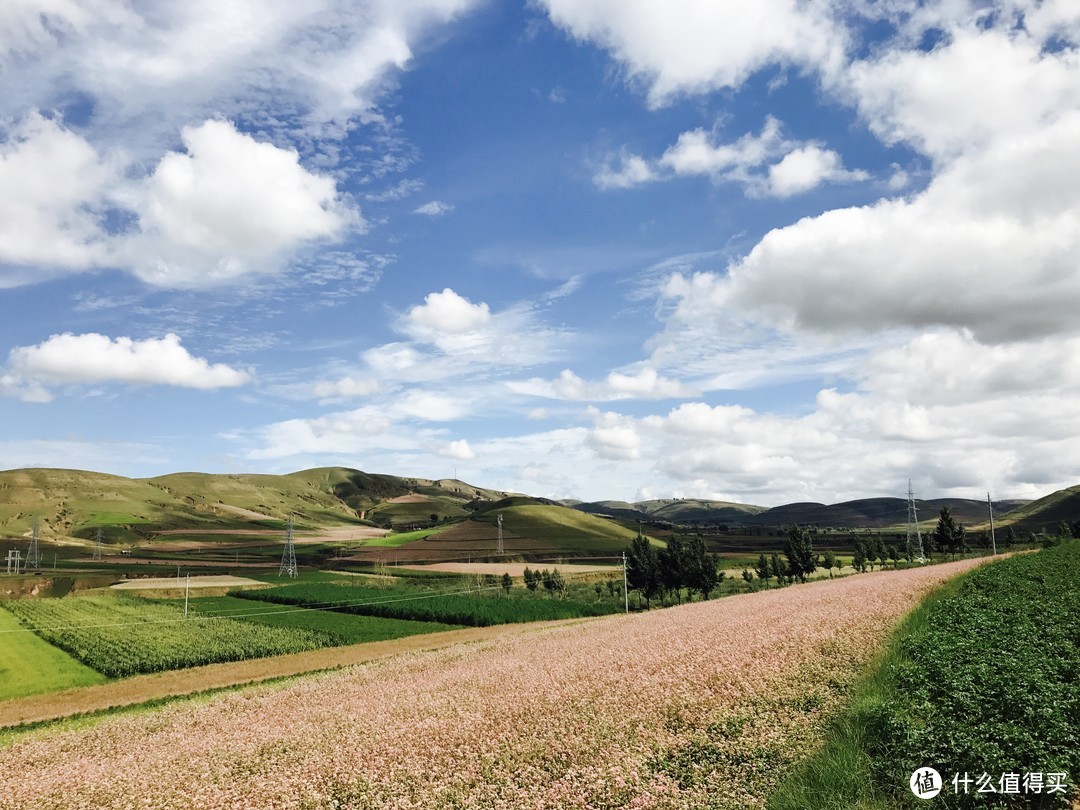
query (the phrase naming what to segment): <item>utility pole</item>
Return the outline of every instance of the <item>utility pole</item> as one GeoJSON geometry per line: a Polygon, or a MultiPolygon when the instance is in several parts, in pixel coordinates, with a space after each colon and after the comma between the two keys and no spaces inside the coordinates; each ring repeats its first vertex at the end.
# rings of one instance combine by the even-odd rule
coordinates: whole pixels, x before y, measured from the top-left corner
{"type": "Polygon", "coordinates": [[[624,598],[624,605],[625,613],[628,613],[628,591],[627,586],[628,582],[627,575],[627,567],[626,554],[624,551],[622,554],[624,582],[623,584],[624,598]]]}
{"type": "Polygon", "coordinates": [[[190,590],[190,574],[186,575],[185,592],[184,617],[187,618],[188,616],[189,588],[190,590]]]}
{"type": "Polygon", "coordinates": [[[990,494],[988,491],[987,495],[987,499],[990,523],[990,527],[992,546],[992,551],[993,555],[996,555],[996,544],[992,505],[990,498],[990,494]]]}

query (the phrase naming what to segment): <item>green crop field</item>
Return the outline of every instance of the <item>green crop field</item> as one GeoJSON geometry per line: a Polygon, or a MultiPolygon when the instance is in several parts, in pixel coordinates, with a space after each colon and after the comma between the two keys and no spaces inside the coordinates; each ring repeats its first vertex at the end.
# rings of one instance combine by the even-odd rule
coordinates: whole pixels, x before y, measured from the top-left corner
{"type": "Polygon", "coordinates": [[[440,532],[445,526],[441,527],[425,529],[407,532],[395,533],[369,539],[363,542],[366,547],[387,548],[394,548],[419,540],[427,538],[440,532]]]}
{"type": "Polygon", "coordinates": [[[451,629],[455,629],[455,625],[434,622],[401,620],[350,614],[326,610],[299,609],[229,596],[191,599],[190,607],[201,615],[227,617],[260,625],[302,629],[327,635],[334,644],[353,644],[384,640],[451,629]]]}
{"type": "Polygon", "coordinates": [[[944,807],[1069,807],[1070,792],[1080,795],[1080,559],[1080,542],[1072,542],[1040,552],[1016,556],[970,572],[921,605],[904,624],[880,665],[836,723],[825,747],[784,785],[768,806],[774,810],[790,810],[809,806],[838,810],[896,810],[929,805],[908,790],[908,779],[917,769],[934,768],[943,777],[943,791],[935,801],[944,807]],[[997,792],[1005,774],[1017,774],[1021,783],[1014,796],[978,792],[974,784],[953,783],[953,777],[967,774],[973,779],[988,773],[997,792]],[[1023,787],[1024,774],[1063,774],[1067,792],[1027,792],[1023,787]]]}
{"type": "Polygon", "coordinates": [[[243,598],[277,603],[329,608],[362,615],[473,626],[480,626],[605,615],[622,610],[622,604],[614,601],[590,603],[535,595],[507,597],[494,592],[488,596],[441,589],[374,588],[359,586],[342,586],[327,584],[311,584],[236,593],[243,598]]]}
{"type": "Polygon", "coordinates": [[[0,608],[0,701],[8,699],[104,682],[105,677],[27,630],[19,622],[14,615],[0,608]]]}
{"type": "Polygon", "coordinates": [[[6,602],[7,608],[40,637],[106,676],[115,677],[317,649],[326,645],[325,638],[309,630],[261,626],[227,619],[185,618],[182,608],[160,602],[123,596],[104,595],[56,599],[25,599],[6,602]]]}

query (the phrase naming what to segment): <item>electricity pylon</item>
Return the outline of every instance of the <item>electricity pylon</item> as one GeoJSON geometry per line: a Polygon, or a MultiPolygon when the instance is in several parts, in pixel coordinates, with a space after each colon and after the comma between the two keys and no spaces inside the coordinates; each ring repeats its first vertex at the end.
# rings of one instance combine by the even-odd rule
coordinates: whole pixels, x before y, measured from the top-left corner
{"type": "Polygon", "coordinates": [[[279,577],[284,575],[293,578],[298,577],[297,565],[295,553],[295,546],[293,534],[293,517],[290,515],[287,526],[285,540],[285,546],[279,570],[279,577]]]}

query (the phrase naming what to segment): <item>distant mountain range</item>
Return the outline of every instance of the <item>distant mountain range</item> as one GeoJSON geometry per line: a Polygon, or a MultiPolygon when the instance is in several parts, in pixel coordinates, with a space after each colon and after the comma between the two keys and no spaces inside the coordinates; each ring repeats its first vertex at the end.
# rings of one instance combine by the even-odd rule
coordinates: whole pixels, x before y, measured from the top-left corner
{"type": "MultiPolygon", "coordinates": [[[[569,531],[613,543],[633,534],[636,522],[649,525],[756,527],[798,524],[840,528],[903,526],[907,521],[907,502],[902,498],[869,498],[836,504],[796,503],[772,507],[695,499],[672,499],[641,501],[560,502],[476,486],[459,480],[411,478],[370,473],[332,466],[282,475],[241,475],[178,473],[143,480],[92,472],[41,468],[0,471],[0,537],[25,537],[36,522],[42,538],[87,540],[100,531],[109,542],[134,542],[167,530],[279,528],[290,515],[305,526],[372,524],[400,529],[467,522],[494,525],[497,511],[518,515],[532,537],[569,531]]],[[[994,503],[995,517],[1002,526],[1010,524],[1034,530],[1080,519],[1080,485],[1056,492],[1036,501],[1002,500],[994,503]]],[[[943,506],[948,506],[956,519],[974,528],[987,522],[986,501],[950,498],[916,501],[920,521],[934,522],[943,506]]]]}
{"type": "MultiPolygon", "coordinates": [[[[644,523],[665,522],[684,525],[781,526],[795,524],[842,528],[868,527],[883,528],[907,524],[908,504],[906,499],[882,497],[855,500],[829,505],[813,502],[799,502],[769,508],[761,506],[695,499],[654,500],[630,503],[620,501],[572,502],[573,508],[596,515],[606,515],[623,520],[639,520],[644,523]]],[[[935,520],[946,505],[958,523],[977,524],[988,522],[987,502],[981,500],[944,498],[938,499],[916,500],[916,509],[920,522],[935,520]]],[[[1017,509],[1030,506],[1029,501],[1009,499],[993,502],[994,517],[1003,519],[1017,509]]],[[[1080,503],[1063,502],[1057,505],[1063,513],[1070,510],[1080,513],[1080,503]]],[[[1026,518],[1043,520],[1036,508],[1026,518]]]]}

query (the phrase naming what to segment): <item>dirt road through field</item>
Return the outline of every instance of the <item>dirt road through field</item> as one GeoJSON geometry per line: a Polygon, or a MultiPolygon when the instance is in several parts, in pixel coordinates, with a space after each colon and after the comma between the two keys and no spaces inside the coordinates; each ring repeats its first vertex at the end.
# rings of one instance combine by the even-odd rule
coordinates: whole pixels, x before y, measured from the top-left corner
{"type": "Polygon", "coordinates": [[[161,699],[369,662],[405,653],[439,649],[459,644],[483,641],[532,632],[559,625],[584,622],[591,619],[570,619],[565,620],[461,629],[255,660],[217,664],[132,677],[104,684],[21,698],[0,703],[0,727],[11,727],[27,723],[41,722],[161,699]]]}

